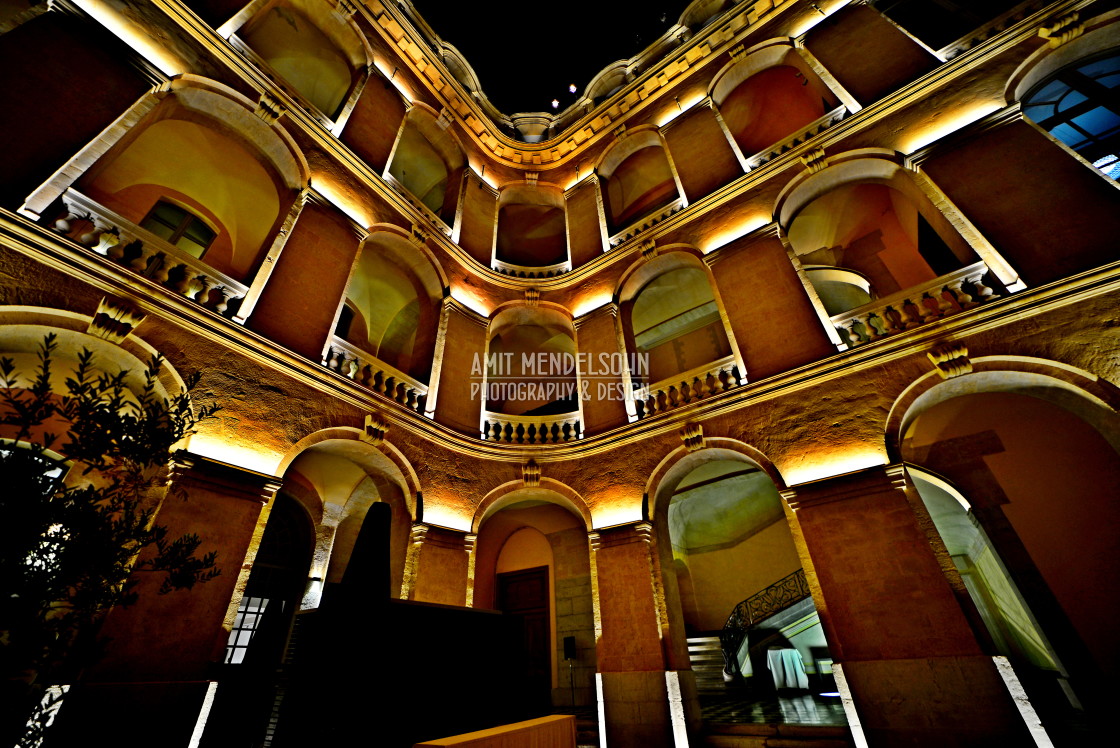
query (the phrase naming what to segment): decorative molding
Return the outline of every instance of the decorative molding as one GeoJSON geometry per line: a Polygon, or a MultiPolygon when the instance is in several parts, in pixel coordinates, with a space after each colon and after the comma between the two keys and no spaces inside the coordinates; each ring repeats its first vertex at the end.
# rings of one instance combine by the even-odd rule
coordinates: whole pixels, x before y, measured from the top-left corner
{"type": "Polygon", "coordinates": [[[740,43],[729,50],[729,54],[732,60],[737,63],[744,58],[746,53],[744,44],[740,43]]]}
{"type": "Polygon", "coordinates": [[[927,356],[941,377],[945,380],[971,373],[973,369],[966,343],[956,342],[951,344],[938,347],[928,351],[927,356]]]}
{"type": "Polygon", "coordinates": [[[266,505],[283,483],[282,478],[216,460],[184,450],[179,450],[173,455],[168,486],[176,484],[184,488],[194,485],[201,486],[221,494],[266,505]]]}
{"type": "Polygon", "coordinates": [[[429,231],[417,224],[412,223],[409,238],[413,243],[420,247],[425,247],[431,237],[431,235],[429,231]]]}
{"type": "Polygon", "coordinates": [[[905,490],[907,483],[904,464],[893,464],[869,468],[852,473],[829,477],[780,490],[780,495],[794,511],[819,505],[853,499],[860,499],[879,494],[889,493],[896,490],[905,490]]]}
{"type": "Polygon", "coordinates": [[[101,299],[97,310],[87,329],[87,334],[118,344],[124,341],[141,322],[146,318],[146,314],[133,304],[114,296],[106,296],[101,299]]]}
{"type": "Polygon", "coordinates": [[[1085,29],[1085,23],[1080,23],[1079,13],[1075,11],[1065,16],[1060,17],[1052,22],[1039,28],[1038,35],[1042,38],[1048,40],[1049,47],[1053,49],[1063,45],[1082,35],[1085,29]]]}
{"type": "Polygon", "coordinates": [[[680,437],[684,445],[689,452],[694,452],[704,447],[704,441],[703,428],[702,424],[695,422],[686,422],[679,432],[680,437]]]}
{"type": "Polygon", "coordinates": [[[380,448],[391,425],[387,421],[380,413],[366,414],[361,441],[380,448]]]}
{"type": "Polygon", "coordinates": [[[643,543],[650,546],[652,539],[652,524],[645,520],[596,530],[588,533],[591,551],[596,552],[608,548],[636,543],[643,543]]]}
{"type": "Polygon", "coordinates": [[[647,239],[640,244],[640,250],[643,260],[648,261],[656,257],[660,253],[656,246],[656,241],[653,239],[647,239]]]}
{"type": "Polygon", "coordinates": [[[540,485],[541,477],[541,466],[534,460],[531,459],[522,465],[522,479],[527,487],[536,487],[540,485]]]}
{"type": "Polygon", "coordinates": [[[275,124],[278,120],[286,111],[286,107],[282,104],[268,92],[262,92],[258,101],[254,114],[270,125],[275,124]]]}
{"type": "Polygon", "coordinates": [[[539,306],[541,296],[541,292],[539,288],[532,287],[525,289],[524,294],[526,305],[530,307],[535,307],[539,306]]]}
{"type": "Polygon", "coordinates": [[[818,147],[814,149],[806,152],[800,156],[801,162],[811,174],[815,174],[825,169],[828,165],[828,158],[823,147],[818,147]]]}

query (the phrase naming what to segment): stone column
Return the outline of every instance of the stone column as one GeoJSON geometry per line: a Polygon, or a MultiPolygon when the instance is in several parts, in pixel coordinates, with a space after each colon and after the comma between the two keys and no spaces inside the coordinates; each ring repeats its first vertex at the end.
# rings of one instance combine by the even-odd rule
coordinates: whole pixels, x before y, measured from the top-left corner
{"type": "Polygon", "coordinates": [[[629,383],[622,373],[623,353],[619,348],[616,327],[618,306],[611,302],[575,320],[578,342],[579,353],[585,356],[585,364],[581,366],[581,385],[586,388],[587,398],[582,401],[583,429],[586,434],[595,434],[627,423],[626,403],[629,383]]]}
{"type": "Polygon", "coordinates": [[[471,569],[473,545],[472,534],[416,522],[412,529],[405,565],[405,576],[401,595],[402,599],[466,607],[471,569]]]}
{"type": "Polygon", "coordinates": [[[680,746],[688,744],[684,703],[695,700],[694,683],[677,672],[667,670],[662,638],[665,615],[664,601],[651,541],[652,527],[648,521],[590,532],[593,601],[595,614],[598,669],[596,676],[600,732],[609,748],[680,746]]]}
{"type": "Polygon", "coordinates": [[[890,465],[805,484],[783,491],[800,531],[806,563],[834,659],[841,667],[870,746],[1025,746],[1033,743],[993,659],[983,652],[910,504],[918,498],[901,465],[890,465]]]}
{"type": "Polygon", "coordinates": [[[218,577],[190,590],[160,595],[161,574],[142,574],[137,581],[138,603],[110,611],[100,632],[107,645],[104,658],[85,673],[82,686],[66,697],[66,714],[52,730],[52,739],[62,744],[145,743],[158,734],[160,746],[187,747],[205,706],[213,665],[222,661],[227,640],[268,518],[265,509],[281,483],[277,478],[181,451],[176,456],[172,480],[186,492],[186,500],[170,495],[162,503],[156,521],[167,528],[170,539],[192,532],[203,538],[198,553],[217,551],[218,577]]]}

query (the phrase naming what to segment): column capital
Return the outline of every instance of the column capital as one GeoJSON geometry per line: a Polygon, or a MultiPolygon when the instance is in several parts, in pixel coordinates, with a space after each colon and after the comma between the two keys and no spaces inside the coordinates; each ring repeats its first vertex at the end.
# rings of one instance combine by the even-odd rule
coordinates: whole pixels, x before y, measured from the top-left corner
{"type": "Polygon", "coordinates": [[[170,481],[181,486],[192,485],[200,485],[234,497],[265,504],[269,501],[282,484],[282,478],[244,468],[183,450],[174,453],[172,461],[170,481]]]}
{"type": "Polygon", "coordinates": [[[876,467],[801,484],[780,490],[781,497],[796,511],[806,507],[859,498],[863,498],[875,493],[886,493],[896,490],[904,490],[908,481],[905,472],[905,465],[900,463],[876,467]]]}
{"type": "Polygon", "coordinates": [[[652,537],[652,523],[644,520],[591,531],[588,535],[592,550],[596,551],[606,548],[635,543],[641,543],[650,544],[652,537]]]}

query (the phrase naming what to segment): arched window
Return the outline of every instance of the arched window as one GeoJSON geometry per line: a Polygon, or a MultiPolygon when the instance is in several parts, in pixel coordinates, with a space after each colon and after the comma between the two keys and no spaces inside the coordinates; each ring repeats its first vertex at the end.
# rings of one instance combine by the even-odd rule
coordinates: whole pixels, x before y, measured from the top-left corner
{"type": "Polygon", "coordinates": [[[597,171],[601,180],[608,225],[611,233],[616,233],[636,222],[669,206],[680,198],[677,182],[666,151],[658,134],[646,131],[629,136],[608,153],[597,171]]]}
{"type": "Polygon", "coordinates": [[[537,187],[515,186],[503,190],[499,198],[498,218],[495,245],[495,260],[500,263],[521,267],[540,268],[565,264],[568,260],[567,231],[564,197],[562,193],[537,187]]]}
{"type": "Polygon", "coordinates": [[[1065,67],[1034,86],[1022,99],[1023,113],[1114,179],[1120,177],[1120,50],[1112,50],[1102,55],[1065,67]]]}
{"type": "Polygon", "coordinates": [[[329,118],[334,119],[340,112],[368,62],[364,48],[356,33],[334,13],[331,3],[302,0],[281,0],[272,3],[258,13],[238,31],[238,38],[289,84],[295,91],[329,118]]]}
{"type": "Polygon", "coordinates": [[[713,95],[725,124],[744,156],[751,156],[777,144],[800,128],[807,126],[838,106],[838,100],[808,67],[796,52],[775,48],[754,55],[729,69],[713,89],[713,95]],[[757,66],[771,59],[777,63],[758,71],[757,66]]]}
{"type": "Polygon", "coordinates": [[[376,232],[365,244],[351,277],[336,328],[336,335],[381,361],[426,383],[431,370],[442,289],[438,277],[429,262],[405,238],[386,232],[376,232]]]}
{"type": "Polygon", "coordinates": [[[825,193],[802,208],[790,224],[787,235],[803,265],[839,268],[858,273],[857,278],[824,277],[810,272],[810,279],[816,281],[842,281],[852,286],[851,293],[837,294],[823,285],[817,288],[823,298],[833,299],[839,304],[860,300],[859,287],[864,284],[863,294],[882,297],[929,282],[976,260],[966,245],[956,248],[966,257],[959,257],[933,223],[943,224],[942,217],[933,215],[931,207],[922,208],[918,201],[893,186],[869,182],[858,182],[844,185],[825,193]]]}
{"type": "Polygon", "coordinates": [[[631,303],[624,308],[635,353],[648,357],[648,379],[653,384],[727,357],[732,351],[723,321],[706,271],[699,267],[682,267],[661,274],[644,284],[631,303]]]}
{"type": "Polygon", "coordinates": [[[395,181],[449,225],[454,219],[465,161],[462,149],[437,123],[430,113],[414,107],[406,117],[393,152],[388,173],[395,181]]]}

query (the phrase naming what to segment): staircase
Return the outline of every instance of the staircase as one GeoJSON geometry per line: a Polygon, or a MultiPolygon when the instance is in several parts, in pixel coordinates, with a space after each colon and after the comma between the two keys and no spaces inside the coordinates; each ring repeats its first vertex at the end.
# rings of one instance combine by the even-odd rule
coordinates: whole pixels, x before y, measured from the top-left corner
{"type": "Polygon", "coordinates": [[[723,658],[720,639],[718,635],[687,638],[687,643],[692,670],[695,675],[698,692],[705,693],[719,692],[724,693],[726,689],[723,673],[724,658],[723,658]]]}
{"type": "Polygon", "coordinates": [[[780,724],[776,725],[760,724],[728,724],[706,726],[698,744],[707,748],[850,748],[854,745],[848,727],[838,727],[780,724]]]}

